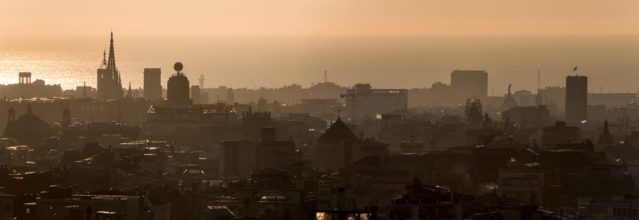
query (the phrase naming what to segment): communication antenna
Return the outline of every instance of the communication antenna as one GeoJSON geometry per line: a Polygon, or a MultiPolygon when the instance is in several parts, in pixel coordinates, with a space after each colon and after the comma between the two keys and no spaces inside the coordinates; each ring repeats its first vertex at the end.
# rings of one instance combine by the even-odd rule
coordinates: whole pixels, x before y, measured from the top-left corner
{"type": "Polygon", "coordinates": [[[541,85],[540,74],[540,70],[537,70],[537,91],[539,92],[541,89],[541,85]]]}
{"type": "Polygon", "coordinates": [[[327,70],[325,70],[324,73],[324,81],[326,84],[327,80],[327,70]]]}

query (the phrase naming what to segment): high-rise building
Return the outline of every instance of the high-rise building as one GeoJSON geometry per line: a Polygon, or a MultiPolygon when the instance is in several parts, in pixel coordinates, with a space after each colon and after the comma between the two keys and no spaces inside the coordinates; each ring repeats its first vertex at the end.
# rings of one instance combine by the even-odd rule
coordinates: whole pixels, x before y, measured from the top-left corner
{"type": "Polygon", "coordinates": [[[183,65],[179,62],[174,63],[174,69],[176,70],[176,74],[172,75],[169,79],[167,83],[167,102],[172,105],[189,105],[193,103],[189,97],[189,83],[188,78],[182,73],[183,65]]]}
{"type": "Polygon", "coordinates": [[[161,73],[161,69],[159,68],[145,68],[144,71],[144,98],[148,100],[157,100],[162,99],[161,73]]]}
{"type": "Polygon", "coordinates": [[[113,33],[111,32],[110,46],[109,51],[108,62],[105,51],[103,58],[102,68],[97,70],[97,90],[98,98],[103,99],[115,99],[123,97],[123,92],[121,84],[121,80],[119,72],[117,69],[115,61],[113,33]]]}
{"type": "Polygon", "coordinates": [[[588,81],[586,76],[579,76],[567,76],[566,81],[565,111],[565,116],[566,122],[570,125],[574,126],[579,124],[583,121],[587,120],[587,101],[588,81]]]}
{"type": "Polygon", "coordinates": [[[481,70],[455,70],[451,72],[451,87],[459,93],[465,100],[471,98],[484,100],[488,95],[488,72],[481,70]]]}

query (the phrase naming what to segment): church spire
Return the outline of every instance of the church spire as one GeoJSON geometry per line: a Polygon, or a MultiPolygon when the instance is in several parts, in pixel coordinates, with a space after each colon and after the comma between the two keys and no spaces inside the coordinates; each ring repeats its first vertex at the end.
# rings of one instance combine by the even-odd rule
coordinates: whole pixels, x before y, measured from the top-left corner
{"type": "Polygon", "coordinates": [[[605,146],[609,146],[613,144],[613,137],[611,133],[610,133],[608,121],[606,119],[604,122],[602,134],[599,137],[599,143],[605,145],[605,146]]]}
{"type": "Polygon", "coordinates": [[[128,98],[132,98],[132,93],[131,82],[129,82],[128,92],[127,96],[128,98]]]}
{"type": "Polygon", "coordinates": [[[103,53],[103,55],[102,68],[106,68],[107,66],[106,50],[104,50],[103,53]]]}
{"type": "Polygon", "coordinates": [[[110,70],[115,72],[116,70],[115,58],[114,51],[114,47],[113,32],[111,32],[110,43],[109,54],[107,66],[107,69],[111,69],[110,70]]]}

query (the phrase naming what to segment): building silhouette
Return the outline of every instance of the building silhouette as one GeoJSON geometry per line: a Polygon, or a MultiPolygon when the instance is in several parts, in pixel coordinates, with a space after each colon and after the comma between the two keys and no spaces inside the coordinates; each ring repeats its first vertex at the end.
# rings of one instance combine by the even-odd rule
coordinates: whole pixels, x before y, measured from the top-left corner
{"type": "Polygon", "coordinates": [[[111,35],[109,51],[108,60],[107,60],[105,52],[103,59],[103,67],[97,70],[97,88],[98,98],[105,99],[115,99],[123,97],[123,92],[121,84],[121,80],[119,72],[117,69],[115,61],[113,33],[111,31],[111,35]]]}
{"type": "Polygon", "coordinates": [[[353,149],[355,144],[360,141],[359,139],[347,125],[338,117],[336,121],[319,137],[318,142],[317,157],[318,161],[317,166],[320,170],[331,170],[336,171],[348,166],[353,162],[353,149]]]}
{"type": "Polygon", "coordinates": [[[504,97],[501,107],[501,111],[505,111],[518,106],[518,105],[517,101],[513,98],[511,91],[511,85],[509,85],[508,88],[508,92],[504,97]]]}
{"type": "Polygon", "coordinates": [[[474,98],[484,100],[488,95],[488,72],[481,70],[455,70],[451,72],[451,87],[463,96],[464,100],[470,98],[474,98]]]}
{"type": "Polygon", "coordinates": [[[606,146],[606,147],[611,145],[614,144],[614,139],[609,129],[609,125],[607,120],[604,121],[603,129],[602,133],[599,136],[599,141],[598,143],[603,145],[606,146]]]}
{"type": "Polygon", "coordinates": [[[38,79],[31,81],[32,72],[18,72],[19,80],[17,84],[0,85],[0,94],[5,98],[21,98],[26,99],[31,98],[58,97],[62,95],[62,89],[59,84],[49,85],[42,79],[38,79]]]}
{"type": "Polygon", "coordinates": [[[189,97],[189,81],[187,77],[181,72],[183,68],[183,64],[177,61],[174,65],[174,69],[176,70],[176,73],[170,77],[167,83],[167,100],[168,104],[173,105],[189,105],[193,103],[189,97]]]}
{"type": "Polygon", "coordinates": [[[566,123],[570,125],[577,125],[583,121],[587,120],[587,102],[588,80],[586,76],[567,76],[566,81],[565,111],[565,115],[566,123]]]}
{"type": "Polygon", "coordinates": [[[369,118],[373,118],[386,113],[392,113],[398,111],[402,112],[407,110],[407,89],[373,89],[370,84],[356,84],[352,89],[348,89],[343,97],[345,97],[345,104],[351,120],[358,121],[369,118]]]}
{"type": "Polygon", "coordinates": [[[482,106],[481,101],[477,99],[469,99],[466,101],[465,108],[465,114],[467,122],[469,126],[475,128],[480,127],[483,121],[483,117],[482,106]]]}
{"type": "Polygon", "coordinates": [[[191,99],[194,104],[202,104],[201,95],[201,87],[197,85],[194,85],[190,87],[190,89],[191,99]]]}
{"type": "Polygon", "coordinates": [[[144,71],[144,98],[148,100],[157,100],[162,99],[161,73],[161,69],[159,68],[145,68],[144,71]]]}
{"type": "Polygon", "coordinates": [[[235,104],[235,96],[232,88],[230,88],[227,90],[226,97],[226,104],[231,105],[235,104]]]}
{"type": "Polygon", "coordinates": [[[28,104],[26,112],[21,116],[15,120],[15,110],[11,107],[8,112],[9,116],[3,136],[6,137],[13,138],[23,143],[36,143],[52,134],[49,124],[44,121],[39,117],[33,113],[32,109],[30,104],[28,104]]]}
{"type": "Polygon", "coordinates": [[[31,84],[31,72],[19,72],[19,84],[31,84]]]}

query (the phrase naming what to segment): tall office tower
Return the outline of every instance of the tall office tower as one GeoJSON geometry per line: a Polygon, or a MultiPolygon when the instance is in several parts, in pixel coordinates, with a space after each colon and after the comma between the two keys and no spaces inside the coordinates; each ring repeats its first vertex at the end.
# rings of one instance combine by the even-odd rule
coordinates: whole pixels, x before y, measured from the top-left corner
{"type": "Polygon", "coordinates": [[[455,70],[451,72],[451,87],[460,93],[464,101],[470,98],[484,100],[488,95],[488,72],[481,70],[455,70]]]}
{"type": "Polygon", "coordinates": [[[587,120],[587,101],[588,81],[586,76],[579,76],[567,76],[566,81],[565,111],[565,116],[566,122],[570,125],[574,126],[578,125],[583,121],[587,120]]]}
{"type": "Polygon", "coordinates": [[[145,68],[144,71],[144,98],[148,100],[157,100],[162,99],[161,73],[161,69],[159,68],[145,68]]]}
{"type": "Polygon", "coordinates": [[[98,98],[105,99],[115,99],[123,97],[123,90],[121,84],[121,80],[120,75],[115,63],[114,46],[113,33],[111,32],[110,46],[109,51],[108,60],[107,62],[106,51],[103,57],[102,68],[97,70],[97,92],[98,98]]]}
{"type": "Polygon", "coordinates": [[[202,104],[200,98],[201,100],[201,95],[200,86],[196,85],[192,85],[190,89],[191,99],[194,104],[202,104]]]}
{"type": "Polygon", "coordinates": [[[187,77],[181,72],[183,68],[182,63],[178,62],[174,64],[174,69],[176,70],[176,74],[172,75],[169,79],[167,83],[167,102],[171,105],[188,105],[193,104],[189,97],[189,82],[187,77]]]}

